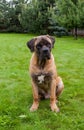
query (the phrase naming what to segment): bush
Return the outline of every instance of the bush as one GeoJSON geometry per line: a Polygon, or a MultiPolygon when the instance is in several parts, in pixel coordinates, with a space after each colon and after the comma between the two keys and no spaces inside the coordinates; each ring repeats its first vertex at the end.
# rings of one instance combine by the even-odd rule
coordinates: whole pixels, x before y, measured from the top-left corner
{"type": "Polygon", "coordinates": [[[14,32],[18,33],[23,32],[23,29],[20,27],[18,27],[15,25],[11,26],[7,29],[7,32],[14,32]]]}

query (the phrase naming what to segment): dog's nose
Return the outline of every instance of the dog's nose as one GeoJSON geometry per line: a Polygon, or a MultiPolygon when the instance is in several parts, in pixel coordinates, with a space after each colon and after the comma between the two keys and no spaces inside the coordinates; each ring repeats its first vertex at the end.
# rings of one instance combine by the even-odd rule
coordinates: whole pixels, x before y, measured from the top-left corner
{"type": "Polygon", "coordinates": [[[46,47],[42,47],[44,48],[42,49],[44,53],[46,53],[50,50],[46,47]]]}

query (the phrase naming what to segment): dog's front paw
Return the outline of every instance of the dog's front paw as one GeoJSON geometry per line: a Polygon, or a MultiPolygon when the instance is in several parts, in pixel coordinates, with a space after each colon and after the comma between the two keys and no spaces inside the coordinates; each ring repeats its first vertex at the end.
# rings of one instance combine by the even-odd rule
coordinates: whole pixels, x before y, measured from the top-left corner
{"type": "Polygon", "coordinates": [[[51,110],[54,112],[59,112],[60,111],[56,104],[51,104],[50,107],[51,105],[51,110]]]}
{"type": "Polygon", "coordinates": [[[37,110],[39,105],[37,104],[33,104],[30,109],[31,113],[32,112],[37,110]]]}

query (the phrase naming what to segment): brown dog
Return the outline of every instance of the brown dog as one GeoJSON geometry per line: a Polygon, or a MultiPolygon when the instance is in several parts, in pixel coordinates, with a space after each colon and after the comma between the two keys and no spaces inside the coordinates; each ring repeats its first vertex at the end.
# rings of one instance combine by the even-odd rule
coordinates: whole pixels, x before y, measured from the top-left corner
{"type": "Polygon", "coordinates": [[[30,111],[34,111],[38,109],[39,105],[39,99],[45,98],[44,99],[50,98],[50,106],[52,111],[60,112],[59,111],[59,109],[56,104],[56,100],[57,96],[59,96],[61,93],[64,87],[62,80],[57,74],[56,68],[53,55],[52,56],[51,49],[53,48],[55,41],[55,40],[52,36],[46,35],[41,35],[43,36],[39,36],[35,38],[34,38],[27,43],[27,45],[33,54],[30,62],[30,73],[32,81],[33,96],[34,100],[33,99],[33,104],[30,109],[30,111]]]}

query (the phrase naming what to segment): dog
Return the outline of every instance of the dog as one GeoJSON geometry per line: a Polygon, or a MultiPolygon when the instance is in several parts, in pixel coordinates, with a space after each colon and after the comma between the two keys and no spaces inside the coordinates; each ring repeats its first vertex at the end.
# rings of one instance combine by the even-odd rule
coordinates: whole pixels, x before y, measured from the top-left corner
{"type": "Polygon", "coordinates": [[[64,86],[62,79],[57,74],[57,72],[55,64],[54,57],[51,51],[54,46],[55,40],[55,38],[49,35],[43,35],[36,37],[27,42],[27,47],[33,52],[32,57],[30,61],[30,65],[29,70],[31,78],[32,83],[33,97],[33,103],[30,109],[30,111],[34,111],[38,109],[39,105],[40,98],[41,99],[46,99],[50,98],[50,106],[52,111],[59,112],[59,109],[57,105],[57,97],[62,93],[64,86]]]}

